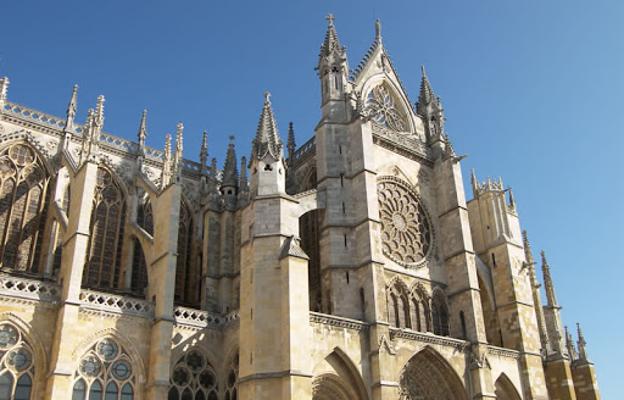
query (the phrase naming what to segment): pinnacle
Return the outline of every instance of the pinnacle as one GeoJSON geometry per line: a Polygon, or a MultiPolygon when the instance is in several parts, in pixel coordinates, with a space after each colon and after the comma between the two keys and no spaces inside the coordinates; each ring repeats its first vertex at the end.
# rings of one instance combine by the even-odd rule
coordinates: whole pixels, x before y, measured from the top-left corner
{"type": "Polygon", "coordinates": [[[264,94],[264,102],[257,129],[256,136],[253,143],[253,154],[259,159],[263,158],[268,154],[277,160],[281,155],[282,145],[272,109],[270,98],[270,92],[266,91],[264,94]]]}
{"type": "Polygon", "coordinates": [[[335,18],[331,13],[326,17],[328,24],[327,31],[322,45],[321,46],[320,58],[326,57],[330,55],[335,52],[339,52],[341,56],[344,52],[344,48],[341,44],[338,37],[335,27],[334,22],[335,18]]]}

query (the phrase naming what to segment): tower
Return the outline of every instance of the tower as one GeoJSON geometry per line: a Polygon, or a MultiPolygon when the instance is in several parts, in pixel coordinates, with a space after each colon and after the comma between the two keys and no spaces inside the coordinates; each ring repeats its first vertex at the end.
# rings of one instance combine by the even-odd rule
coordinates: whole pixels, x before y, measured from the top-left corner
{"type": "Polygon", "coordinates": [[[242,210],[241,225],[240,375],[239,392],[241,398],[309,398],[311,394],[311,366],[307,355],[310,349],[310,337],[307,271],[307,257],[298,245],[298,201],[285,194],[285,166],[282,147],[270,100],[270,94],[266,92],[249,162],[250,172],[250,204],[242,210]]]}

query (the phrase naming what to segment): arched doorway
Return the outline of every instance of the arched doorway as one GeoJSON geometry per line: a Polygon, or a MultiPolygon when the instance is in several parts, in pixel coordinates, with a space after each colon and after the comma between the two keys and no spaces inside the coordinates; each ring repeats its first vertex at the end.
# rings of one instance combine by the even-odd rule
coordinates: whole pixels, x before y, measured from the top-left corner
{"type": "Polygon", "coordinates": [[[401,372],[400,380],[401,400],[467,400],[466,391],[460,379],[450,365],[437,352],[428,347],[419,352],[408,361],[401,372]]]}
{"type": "Polygon", "coordinates": [[[349,400],[356,399],[356,395],[349,390],[339,376],[327,373],[329,374],[324,374],[317,377],[313,380],[313,400],[349,400]]]}

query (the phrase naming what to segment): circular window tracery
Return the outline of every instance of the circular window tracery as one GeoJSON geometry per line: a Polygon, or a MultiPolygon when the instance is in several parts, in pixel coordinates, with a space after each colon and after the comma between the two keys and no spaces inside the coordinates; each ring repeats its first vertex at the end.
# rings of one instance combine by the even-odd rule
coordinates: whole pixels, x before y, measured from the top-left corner
{"type": "Polygon", "coordinates": [[[217,400],[218,392],[218,386],[216,376],[214,370],[203,353],[196,350],[192,350],[187,354],[180,358],[174,367],[171,376],[168,396],[168,400],[185,400],[189,399],[210,400],[217,400]]]}
{"type": "Polygon", "coordinates": [[[376,124],[394,131],[401,132],[405,132],[409,130],[408,124],[405,116],[397,107],[395,103],[396,101],[390,90],[384,84],[380,84],[372,89],[367,96],[365,104],[365,108],[372,121],[376,124]]]}
{"type": "Polygon", "coordinates": [[[394,178],[384,178],[378,182],[378,196],[381,222],[382,248],[385,255],[394,261],[404,266],[414,266],[420,263],[427,257],[432,246],[432,231],[426,211],[418,197],[408,184],[394,178]]]}
{"type": "Polygon", "coordinates": [[[0,397],[12,399],[14,398],[27,399],[31,398],[32,387],[35,371],[32,348],[25,340],[23,336],[15,326],[7,322],[0,323],[0,397]]]}
{"type": "Polygon", "coordinates": [[[82,358],[74,376],[75,382],[73,387],[72,400],[110,399],[133,400],[135,390],[135,377],[129,355],[116,341],[110,338],[105,338],[94,344],[82,358]]]}

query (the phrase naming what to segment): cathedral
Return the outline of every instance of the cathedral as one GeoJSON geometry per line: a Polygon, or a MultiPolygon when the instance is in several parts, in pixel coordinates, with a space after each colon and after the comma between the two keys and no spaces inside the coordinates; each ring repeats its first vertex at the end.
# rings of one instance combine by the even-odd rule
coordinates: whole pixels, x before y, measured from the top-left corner
{"type": "Polygon", "coordinates": [[[148,112],[141,114],[136,142],[105,132],[105,98],[98,96],[83,123],[77,122],[78,86],[73,87],[65,116],[54,116],[10,101],[8,77],[0,78],[0,399],[143,400],[249,400],[253,399],[336,400],[543,400],[600,399],[595,370],[580,326],[574,327],[574,335],[563,325],[549,264],[541,251],[544,299],[533,252],[520,222],[513,193],[500,179],[479,180],[473,171],[469,196],[464,189],[461,162],[445,129],[444,109],[423,68],[418,98],[412,103],[386,50],[379,21],[370,47],[357,67],[352,70],[330,14],[316,67],[320,88],[320,116],[311,138],[298,147],[293,123],[288,125],[286,141],[281,138],[268,91],[264,97],[250,155],[238,159],[232,139],[223,166],[210,157],[206,132],[196,162],[185,158],[182,122],[160,148],[148,147],[148,112]]]}

